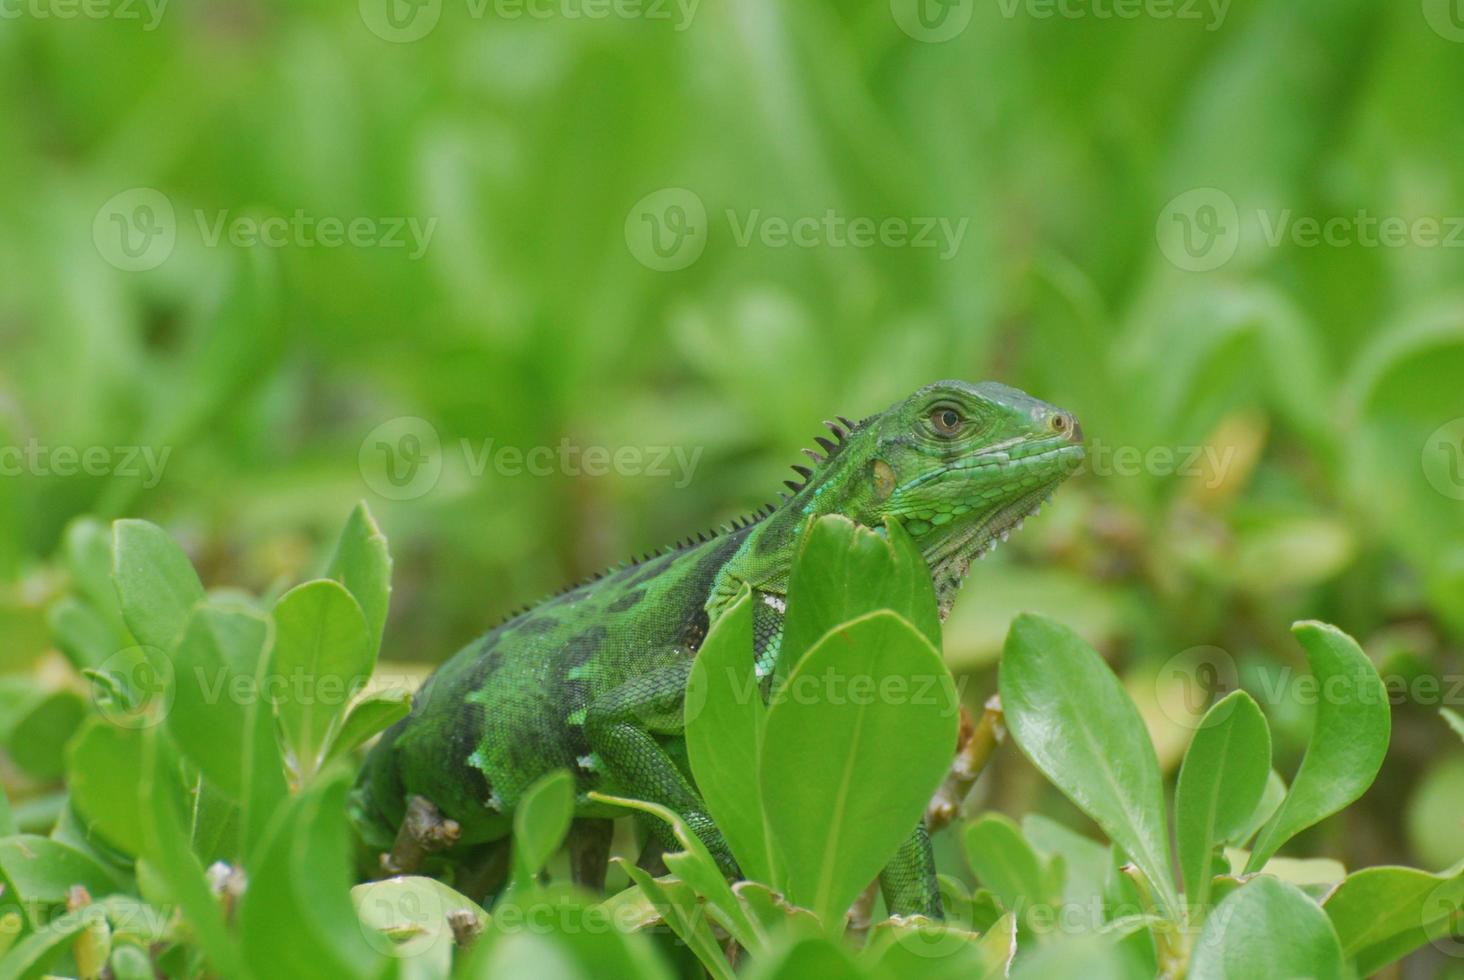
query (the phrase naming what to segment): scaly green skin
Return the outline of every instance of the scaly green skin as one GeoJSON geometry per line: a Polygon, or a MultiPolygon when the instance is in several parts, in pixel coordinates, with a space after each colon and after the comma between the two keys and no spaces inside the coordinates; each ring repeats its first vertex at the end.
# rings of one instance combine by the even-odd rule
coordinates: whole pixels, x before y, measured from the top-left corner
{"type": "MultiPolygon", "coordinates": [[[[417,693],[411,714],[385,733],[365,763],[353,802],[366,840],[384,846],[401,823],[407,798],[420,794],[461,825],[463,845],[502,838],[510,829],[513,809],[532,782],[557,767],[576,773],[580,819],[616,815],[585,798],[593,790],[661,803],[680,813],[730,872],[736,865],[690,780],[682,737],[682,703],[691,663],[709,627],[748,584],[756,597],[754,669],[767,678],[777,657],[787,585],[799,535],[812,517],[835,513],[876,529],[890,516],[903,522],[930,566],[943,617],[971,563],[1042,503],[1082,459],[1081,431],[1070,415],[1004,385],[950,381],[930,385],[887,410],[857,424],[830,425],[838,441],[819,439],[827,458],[811,453],[817,465],[780,505],[711,539],[692,541],[554,596],[491,630],[440,667],[417,693]]],[[[881,878],[891,911],[940,915],[928,837],[920,827],[881,878]]]]}

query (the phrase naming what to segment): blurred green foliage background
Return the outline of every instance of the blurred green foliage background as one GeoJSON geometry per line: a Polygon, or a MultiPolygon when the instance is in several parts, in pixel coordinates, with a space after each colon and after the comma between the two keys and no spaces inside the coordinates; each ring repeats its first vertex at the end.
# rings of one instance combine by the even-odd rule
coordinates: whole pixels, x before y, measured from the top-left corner
{"type": "MultiPolygon", "coordinates": [[[[1278,731],[1278,768],[1292,773],[1309,724],[1305,699],[1286,694],[1306,664],[1285,629],[1297,617],[1327,618],[1356,635],[1399,689],[1392,756],[1368,799],[1312,834],[1311,844],[1353,866],[1402,858],[1436,869],[1464,856],[1464,752],[1436,709],[1464,707],[1464,168],[1464,18],[1433,0],[1236,0],[1227,6],[1150,3],[1121,18],[1108,3],[1003,0],[916,11],[911,3],[743,0],[601,8],[592,0],[432,0],[105,2],[90,16],[54,0],[24,0],[0,20],[0,439],[0,648],[7,782],[20,797],[45,793],[58,749],[28,758],[15,722],[42,692],[76,684],[51,650],[45,611],[65,586],[54,557],[78,515],[149,517],[181,537],[210,584],[268,591],[312,572],[354,501],[368,498],[398,559],[385,659],[434,664],[513,608],[575,578],[770,500],[824,417],[870,414],[936,377],[999,378],[1071,410],[1084,422],[1093,464],[1005,549],[978,566],[947,628],[947,656],[979,705],[1010,615],[1028,607],[1071,622],[1119,666],[1148,714],[1166,766],[1177,764],[1196,693],[1239,682],[1258,696],[1278,731]],[[963,229],[947,249],[891,240],[860,247],[825,229],[779,246],[776,220],[836,218],[963,229]],[[520,474],[503,454],[480,466],[486,439],[493,447],[639,447],[643,463],[596,477],[556,463],[546,475],[520,474]],[[403,498],[383,475],[379,434],[405,453],[401,427],[437,435],[427,480],[403,498]],[[665,272],[647,249],[679,228],[695,233],[665,272]],[[363,222],[362,244],[326,244],[324,218],[363,222]],[[273,216],[292,221],[276,242],[249,242],[251,223],[273,216]],[[647,473],[657,446],[679,450],[695,467],[647,473]],[[110,462],[67,475],[67,449],[110,462]],[[1401,240],[1379,240],[1379,222],[1408,228],[1401,240]],[[1306,218],[1334,229],[1309,239],[1306,218]]],[[[987,803],[1014,811],[1063,806],[1010,751],[987,781],[987,803]]]]}

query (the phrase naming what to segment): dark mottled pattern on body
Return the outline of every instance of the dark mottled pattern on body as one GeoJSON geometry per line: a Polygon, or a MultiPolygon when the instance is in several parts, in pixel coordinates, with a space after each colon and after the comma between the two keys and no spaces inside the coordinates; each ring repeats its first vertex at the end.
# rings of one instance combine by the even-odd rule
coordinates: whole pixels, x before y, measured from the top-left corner
{"type": "Polygon", "coordinates": [[[394,729],[395,773],[401,773],[403,795],[422,793],[464,826],[464,840],[489,839],[507,831],[509,811],[537,777],[560,766],[576,773],[580,795],[602,786],[583,727],[585,710],[594,699],[659,667],[693,656],[711,625],[706,606],[717,577],[747,535],[743,529],[630,566],[564,592],[507,621],[463,649],[439,669],[415,699],[412,714],[394,729]]]}

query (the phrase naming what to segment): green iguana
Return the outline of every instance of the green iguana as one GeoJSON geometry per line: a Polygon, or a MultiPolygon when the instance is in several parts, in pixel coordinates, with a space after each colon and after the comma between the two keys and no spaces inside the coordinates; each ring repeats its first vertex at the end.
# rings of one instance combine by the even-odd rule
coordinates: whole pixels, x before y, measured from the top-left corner
{"type": "MultiPolygon", "coordinates": [[[[409,812],[408,801],[419,796],[457,824],[456,853],[509,834],[514,806],[534,781],[558,767],[574,772],[578,797],[570,843],[591,857],[574,859],[577,879],[602,886],[611,821],[617,812],[586,798],[592,790],[659,803],[681,814],[729,874],[737,872],[729,848],[707,813],[689,774],[682,736],[684,691],[695,655],[710,627],[747,584],[754,595],[755,672],[766,678],[776,661],[790,571],[800,535],[813,517],[838,513],[873,529],[889,518],[900,521],[929,563],[942,619],[947,614],[969,566],[1038,508],[1083,459],[1081,429],[1072,415],[1002,384],[944,380],[857,424],[841,418],[809,453],[815,467],[799,466],[784,500],[711,535],[701,535],[564,591],[513,617],[459,651],[423,684],[408,716],[385,732],[365,762],[351,805],[368,845],[388,848],[409,812]]],[[[892,913],[942,915],[928,836],[920,826],[880,877],[887,904],[892,913]]],[[[671,843],[662,826],[651,834],[664,845],[671,843]]]]}

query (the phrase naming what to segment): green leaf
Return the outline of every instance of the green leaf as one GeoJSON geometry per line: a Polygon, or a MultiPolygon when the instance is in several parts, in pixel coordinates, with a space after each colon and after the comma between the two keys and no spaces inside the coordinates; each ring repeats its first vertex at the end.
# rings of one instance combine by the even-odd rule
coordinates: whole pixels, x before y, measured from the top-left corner
{"type": "Polygon", "coordinates": [[[434,879],[417,876],[402,876],[355,885],[351,890],[352,901],[361,922],[376,935],[368,934],[367,941],[376,949],[399,960],[424,956],[439,956],[450,965],[454,934],[448,918],[454,913],[469,912],[482,927],[488,923],[488,915],[478,904],[445,884],[434,879]]]}
{"type": "Polygon", "coordinates": [[[350,897],[352,842],[344,815],[350,782],[348,770],[337,766],[314,782],[274,821],[257,854],[239,910],[239,922],[245,955],[256,976],[305,980],[323,976],[375,977],[384,969],[387,960],[367,944],[367,931],[360,923],[350,897]]]}
{"type": "Polygon", "coordinates": [[[764,934],[772,938],[795,938],[823,934],[822,925],[810,910],[792,904],[785,897],[762,882],[746,880],[735,883],[732,887],[734,893],[752,919],[764,934]]]}
{"type": "MultiPolygon", "coordinates": [[[[551,885],[526,897],[525,904],[500,901],[480,938],[458,974],[488,980],[520,976],[610,978],[617,980],[671,980],[671,975],[646,936],[627,931],[638,927],[621,916],[637,915],[643,923],[648,916],[635,911],[642,905],[651,910],[648,918],[659,923],[659,916],[637,887],[626,889],[620,902],[587,902],[583,893],[562,885],[551,885]],[[521,936],[535,934],[553,942],[551,947],[529,951],[533,956],[543,953],[548,959],[541,963],[530,963],[531,972],[520,970],[522,950],[514,950],[521,936]],[[552,922],[552,931],[543,927],[552,922]]],[[[677,891],[677,897],[696,901],[684,884],[667,878],[662,888],[677,891]]]]}
{"type": "Polygon", "coordinates": [[[1257,977],[1310,978],[1314,980],[1340,980],[1344,975],[1342,951],[1333,925],[1319,906],[1294,886],[1268,876],[1259,876],[1229,894],[1209,916],[1192,949],[1189,980],[1253,980],[1257,977]]]}
{"type": "Polygon", "coordinates": [[[195,935],[199,946],[219,973],[226,976],[242,975],[242,968],[237,947],[226,926],[221,909],[204,876],[203,869],[190,847],[190,833],[181,808],[160,801],[178,799],[182,794],[175,751],[161,727],[142,730],[142,773],[135,789],[136,806],[141,811],[142,851],[176,900],[195,935]]]}
{"type": "Polygon", "coordinates": [[[1042,861],[1014,822],[1002,814],[988,812],[965,827],[963,837],[967,858],[979,882],[998,897],[1006,909],[1024,915],[1034,905],[1046,905],[1054,900],[1042,861]]]}
{"type": "Polygon", "coordinates": [[[1273,768],[1269,773],[1261,798],[1255,809],[1242,828],[1228,839],[1227,844],[1242,845],[1251,840],[1271,818],[1279,808],[1286,796],[1288,788],[1284,778],[1273,768]]]}
{"type": "Polygon", "coordinates": [[[1260,803],[1271,771],[1271,745],[1268,724],[1253,698],[1243,691],[1234,691],[1211,707],[1200,722],[1182,763],[1175,794],[1176,834],[1181,869],[1188,906],[1203,910],[1208,900],[1211,857],[1215,846],[1241,832],[1260,803]]]}
{"type": "Polygon", "coordinates": [[[944,923],[916,917],[908,920],[887,920],[875,924],[870,931],[868,941],[859,956],[859,962],[875,974],[895,980],[917,976],[923,980],[995,980],[1004,976],[1014,942],[1010,930],[999,926],[982,935],[944,923]]]}
{"type": "Polygon", "coordinates": [[[24,937],[0,959],[0,980],[38,980],[51,974],[48,968],[61,954],[62,948],[87,926],[91,920],[85,915],[69,913],[59,916],[45,928],[24,937]]]}
{"type": "Polygon", "coordinates": [[[1462,738],[1464,738],[1464,716],[1449,708],[1441,708],[1440,713],[1447,724],[1462,738]]]}
{"type": "Polygon", "coordinates": [[[261,838],[267,822],[288,793],[269,705],[265,701],[265,681],[269,668],[270,620],[247,610],[223,610],[206,604],[195,608],[175,651],[175,698],[167,723],[183,753],[193,761],[212,784],[242,807],[246,852],[261,838]]]}
{"type": "Polygon", "coordinates": [[[127,628],[123,618],[117,589],[114,582],[114,530],[92,517],[81,517],[70,523],[64,533],[63,546],[67,569],[76,593],[83,598],[90,610],[104,621],[111,634],[119,641],[126,640],[127,628]]]}
{"type": "Polygon", "coordinates": [[[813,977],[822,980],[862,980],[872,975],[855,961],[842,943],[823,936],[800,939],[785,950],[780,957],[768,961],[749,973],[749,980],[806,980],[813,977]]]}
{"type": "Polygon", "coordinates": [[[1248,873],[1260,868],[1291,837],[1351,803],[1366,791],[1380,768],[1388,746],[1391,719],[1387,690],[1373,665],[1351,637],[1332,626],[1314,621],[1296,623],[1292,630],[1306,652],[1319,692],[1314,728],[1298,772],[1282,805],[1261,831],[1246,868],[1248,873]]]}
{"type": "Polygon", "coordinates": [[[268,621],[252,614],[228,612],[202,605],[194,609],[172,656],[175,667],[175,697],[166,723],[182,750],[217,787],[236,801],[242,796],[243,758],[245,754],[245,704],[261,694],[252,684],[268,638],[268,621]]]}
{"type": "Polygon", "coordinates": [[[741,870],[751,879],[772,882],[774,863],[764,819],[758,768],[766,713],[753,664],[753,601],[747,588],[720,617],[703,642],[694,661],[685,699],[685,739],[694,780],[719,830],[724,834],[741,870]]]}
{"type": "Polygon", "coordinates": [[[1044,617],[1021,615],[1014,621],[1005,645],[998,683],[1006,722],[1015,742],[1041,772],[1104,830],[1144,872],[1171,918],[1178,914],[1179,904],[1170,875],[1170,858],[1162,784],[1156,755],[1140,716],[1118,680],[1097,653],[1068,628],[1044,617]]]}
{"type": "Polygon", "coordinates": [[[276,636],[270,674],[277,692],[279,720],[302,780],[308,780],[318,767],[333,724],[369,675],[372,661],[368,629],[360,606],[342,584],[325,578],[301,584],[282,596],[273,610],[276,636]]]}
{"type": "Polygon", "coordinates": [[[826,515],[805,526],[800,549],[791,572],[787,610],[775,674],[780,683],[828,630],[878,609],[890,609],[903,617],[937,649],[941,648],[939,617],[929,571],[916,546],[898,523],[891,520],[881,532],[872,531],[838,515],[826,515]]]}
{"type": "Polygon", "coordinates": [[[87,715],[87,707],[80,697],[70,690],[63,689],[50,692],[29,705],[25,712],[15,723],[9,734],[6,747],[13,762],[33,778],[43,781],[54,780],[63,773],[65,766],[64,748],[67,742],[87,715]]]}
{"type": "Polygon", "coordinates": [[[139,643],[168,651],[182,631],[193,606],[205,598],[203,587],[189,560],[167,532],[147,521],[127,519],[113,522],[113,578],[123,617],[129,630],[139,643]]]}
{"type": "Polygon", "coordinates": [[[693,890],[685,883],[674,878],[656,879],[642,869],[619,858],[614,858],[616,862],[654,905],[673,932],[690,948],[707,971],[716,980],[735,980],[735,976],[713,933],[693,890]]]}
{"type": "Polygon", "coordinates": [[[332,739],[326,755],[327,762],[347,755],[408,714],[412,704],[412,693],[404,688],[392,688],[364,696],[351,707],[342,724],[332,739]]]}
{"type": "Polygon", "coordinates": [[[539,873],[563,842],[571,822],[574,803],[574,779],[569,771],[561,769],[546,774],[530,786],[514,810],[513,864],[515,888],[522,890],[532,889],[539,873]]]}
{"type": "Polygon", "coordinates": [[[764,950],[765,938],[734,893],[705,845],[678,814],[663,806],[653,803],[591,792],[588,797],[594,801],[624,807],[646,813],[667,823],[684,852],[664,854],[665,862],[683,881],[705,900],[720,924],[744,947],[756,954],[764,950]]]}
{"type": "MultiPolygon", "coordinates": [[[[138,789],[143,777],[143,730],[117,728],[95,717],[83,726],[70,745],[68,771],[70,797],[80,816],[107,841],[131,855],[144,854],[144,812],[138,789]]],[[[146,800],[148,808],[173,807],[181,817],[184,807],[181,795],[146,800]]]]}
{"type": "Polygon", "coordinates": [[[1322,903],[1340,938],[1343,954],[1353,960],[1358,976],[1368,976],[1430,941],[1448,928],[1451,919],[1464,905],[1464,862],[1438,875],[1407,867],[1383,866],[1363,869],[1348,876],[1322,903]]]}
{"type": "Polygon", "coordinates": [[[32,926],[40,928],[44,923],[46,907],[65,905],[68,889],[76,885],[84,886],[93,896],[107,895],[125,886],[121,878],[86,854],[61,842],[44,837],[26,834],[0,838],[0,879],[4,885],[4,901],[9,908],[19,902],[19,910],[30,916],[32,926]]]}
{"type": "Polygon", "coordinates": [[[895,612],[883,611],[862,616],[829,632],[808,651],[777,694],[768,713],[760,777],[767,820],[785,879],[780,885],[791,901],[812,908],[830,931],[841,931],[846,910],[913,830],[950,764],[957,735],[958,706],[952,678],[929,640],[895,612]]]}
{"type": "Polygon", "coordinates": [[[109,623],[88,604],[71,595],[65,595],[47,609],[47,622],[58,647],[78,672],[99,667],[114,651],[126,645],[109,623]]]}
{"type": "Polygon", "coordinates": [[[17,833],[17,829],[9,799],[3,785],[0,783],[0,837],[8,837],[17,833]]]}
{"type": "Polygon", "coordinates": [[[328,577],[342,583],[360,605],[369,631],[370,662],[373,667],[380,647],[390,600],[392,563],[387,540],[378,527],[365,501],[361,501],[352,511],[343,530],[327,573],[328,577]]]}

